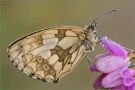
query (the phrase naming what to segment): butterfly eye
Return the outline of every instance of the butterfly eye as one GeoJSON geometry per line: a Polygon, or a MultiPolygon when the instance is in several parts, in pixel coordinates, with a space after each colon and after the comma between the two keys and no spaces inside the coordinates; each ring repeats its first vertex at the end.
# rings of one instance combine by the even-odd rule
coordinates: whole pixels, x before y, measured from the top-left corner
{"type": "Polygon", "coordinates": [[[38,56],[36,60],[37,60],[37,62],[41,63],[43,60],[44,59],[40,56],[38,56]]]}
{"type": "Polygon", "coordinates": [[[96,22],[93,24],[91,24],[90,29],[93,31],[97,30],[97,23],[96,22]]]}
{"type": "Polygon", "coordinates": [[[54,70],[51,70],[50,73],[51,75],[55,75],[56,74],[54,70]]]}
{"type": "Polygon", "coordinates": [[[94,26],[92,25],[91,24],[90,28],[93,32],[94,30],[94,26]]]}
{"type": "Polygon", "coordinates": [[[49,66],[46,64],[44,64],[43,67],[44,70],[47,71],[49,70],[49,66]]]}
{"type": "Polygon", "coordinates": [[[42,45],[42,42],[40,41],[37,42],[38,45],[42,45]]]}

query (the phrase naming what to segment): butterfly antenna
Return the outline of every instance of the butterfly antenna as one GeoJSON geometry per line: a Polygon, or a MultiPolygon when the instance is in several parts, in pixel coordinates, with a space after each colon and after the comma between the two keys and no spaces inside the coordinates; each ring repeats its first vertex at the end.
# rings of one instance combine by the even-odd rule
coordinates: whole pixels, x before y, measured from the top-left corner
{"type": "Polygon", "coordinates": [[[116,10],[111,10],[109,11],[97,18],[92,22],[92,24],[96,23],[97,20],[102,18],[107,15],[110,14],[114,13],[116,10]]]}

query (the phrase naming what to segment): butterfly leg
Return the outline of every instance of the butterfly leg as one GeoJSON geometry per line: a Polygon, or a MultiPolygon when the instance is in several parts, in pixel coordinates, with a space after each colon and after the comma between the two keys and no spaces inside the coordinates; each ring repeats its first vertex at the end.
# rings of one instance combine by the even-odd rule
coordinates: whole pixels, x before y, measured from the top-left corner
{"type": "MultiPolygon", "coordinates": [[[[92,62],[92,65],[94,63],[92,59],[86,55],[85,56],[90,66],[90,62],[92,62]]],[[[90,70],[93,72],[91,69],[90,70]]]]}
{"type": "Polygon", "coordinates": [[[92,59],[91,58],[86,55],[88,54],[85,54],[85,56],[89,64],[90,64],[90,62],[94,63],[92,59]]]}

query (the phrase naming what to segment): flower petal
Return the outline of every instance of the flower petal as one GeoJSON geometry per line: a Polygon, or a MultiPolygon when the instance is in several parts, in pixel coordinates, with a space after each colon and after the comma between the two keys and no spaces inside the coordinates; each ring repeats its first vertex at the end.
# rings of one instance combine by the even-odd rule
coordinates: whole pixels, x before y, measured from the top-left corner
{"type": "Polygon", "coordinates": [[[109,88],[118,86],[122,84],[123,84],[123,80],[120,75],[120,70],[116,70],[118,71],[115,71],[107,75],[102,81],[102,86],[106,88],[109,88]]]}
{"type": "Polygon", "coordinates": [[[128,87],[127,87],[123,84],[112,88],[111,90],[128,90],[128,87]]]}
{"type": "Polygon", "coordinates": [[[131,68],[123,68],[121,72],[122,73],[120,73],[122,78],[128,78],[132,77],[135,73],[135,69],[131,68]]]}
{"type": "Polygon", "coordinates": [[[100,54],[95,57],[95,62],[99,61],[98,60],[107,56],[111,54],[107,53],[103,53],[105,54],[100,54]]]}
{"type": "Polygon", "coordinates": [[[96,68],[95,64],[90,64],[89,67],[91,71],[95,71],[99,72],[96,68]]]}
{"type": "Polygon", "coordinates": [[[120,45],[113,41],[112,41],[106,37],[103,37],[102,40],[101,45],[110,53],[115,55],[125,57],[123,58],[127,57],[127,53],[125,49],[120,45]]]}
{"type": "Polygon", "coordinates": [[[130,86],[128,86],[128,90],[135,90],[135,83],[134,83],[130,86]]]}
{"type": "Polygon", "coordinates": [[[93,83],[93,87],[96,89],[98,89],[102,87],[101,83],[103,78],[108,74],[102,74],[96,79],[95,80],[93,83]]]}
{"type": "Polygon", "coordinates": [[[125,79],[124,80],[124,85],[127,86],[131,86],[134,82],[135,84],[135,79],[131,78],[127,78],[125,79]]]}
{"type": "Polygon", "coordinates": [[[114,71],[122,68],[127,66],[128,65],[126,60],[125,60],[121,57],[109,54],[105,56],[99,59],[99,57],[96,63],[95,64],[96,67],[98,71],[102,72],[103,73],[110,73],[114,71]]]}

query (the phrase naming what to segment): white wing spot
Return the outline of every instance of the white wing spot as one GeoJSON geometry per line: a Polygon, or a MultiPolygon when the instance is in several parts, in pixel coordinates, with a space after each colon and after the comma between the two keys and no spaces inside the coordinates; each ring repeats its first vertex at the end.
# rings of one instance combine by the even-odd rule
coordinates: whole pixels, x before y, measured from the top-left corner
{"type": "Polygon", "coordinates": [[[42,39],[52,38],[56,36],[53,34],[43,34],[42,37],[42,39]]]}
{"type": "Polygon", "coordinates": [[[50,44],[51,45],[53,43],[57,43],[58,42],[58,38],[51,38],[43,40],[43,44],[45,45],[46,44],[50,44]]]}
{"type": "Polygon", "coordinates": [[[29,38],[26,38],[23,43],[23,45],[34,42],[35,38],[33,37],[29,38]]]}
{"type": "Polygon", "coordinates": [[[74,32],[70,31],[66,31],[66,36],[77,36],[74,32]]]}
{"type": "Polygon", "coordinates": [[[55,72],[56,70],[56,75],[59,73],[62,68],[62,62],[57,62],[54,66],[55,72]]]}
{"type": "Polygon", "coordinates": [[[47,51],[44,51],[38,55],[40,56],[46,60],[51,56],[51,54],[50,50],[45,50],[47,51]]]}
{"type": "Polygon", "coordinates": [[[53,49],[55,47],[57,43],[50,43],[52,44],[47,44],[43,46],[33,50],[27,54],[32,54],[33,56],[33,57],[46,50],[53,49]]]}
{"type": "Polygon", "coordinates": [[[33,72],[35,72],[37,67],[36,68],[37,62],[31,62],[27,65],[31,68],[32,68],[33,72]]]}
{"type": "Polygon", "coordinates": [[[57,61],[59,58],[57,54],[55,54],[48,59],[48,63],[51,65],[54,65],[57,61]]]}
{"type": "Polygon", "coordinates": [[[58,46],[59,46],[64,49],[67,49],[68,48],[79,41],[78,37],[64,37],[60,42],[59,40],[58,46]]]}

